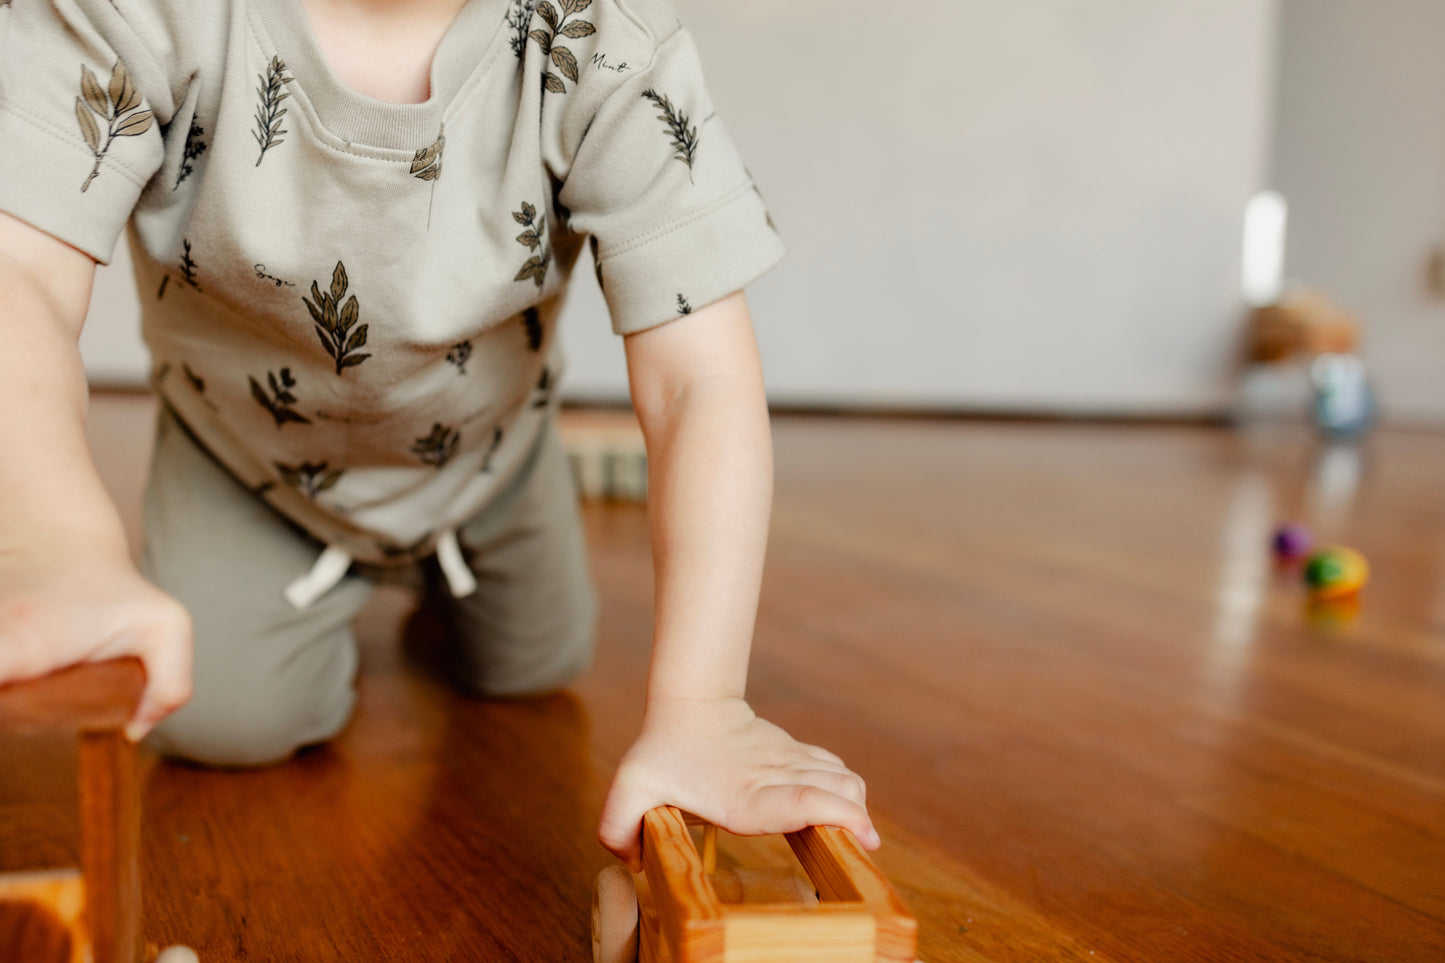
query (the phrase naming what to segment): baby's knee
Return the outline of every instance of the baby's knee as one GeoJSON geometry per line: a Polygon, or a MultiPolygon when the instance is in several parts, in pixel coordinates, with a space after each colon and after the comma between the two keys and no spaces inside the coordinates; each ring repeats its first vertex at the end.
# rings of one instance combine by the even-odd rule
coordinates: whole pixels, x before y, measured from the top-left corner
{"type": "Polygon", "coordinates": [[[523,698],[544,695],[564,688],[576,681],[591,667],[596,647],[594,604],[589,599],[564,626],[556,626],[543,636],[499,647],[483,654],[480,659],[463,659],[455,681],[472,693],[487,698],[523,698]]]}
{"type": "Polygon", "coordinates": [[[210,700],[193,702],[159,724],[148,739],[148,744],[162,756],[206,766],[230,768],[256,768],[274,765],[287,761],[301,748],[330,740],[341,730],[349,717],[354,697],[348,692],[342,704],[324,707],[299,699],[287,703],[210,700]]]}

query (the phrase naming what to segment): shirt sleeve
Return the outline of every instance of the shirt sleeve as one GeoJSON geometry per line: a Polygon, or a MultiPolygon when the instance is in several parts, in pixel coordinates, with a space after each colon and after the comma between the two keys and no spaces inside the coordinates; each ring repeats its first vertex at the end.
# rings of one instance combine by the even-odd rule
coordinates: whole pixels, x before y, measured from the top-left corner
{"type": "Polygon", "coordinates": [[[151,51],[155,41],[140,34],[154,19],[139,13],[128,16],[124,0],[13,0],[0,6],[0,209],[82,250],[106,264],[144,186],[161,165],[164,152],[160,127],[174,109],[166,74],[151,51]]]}
{"type": "Polygon", "coordinates": [[[775,266],[786,252],[760,195],[715,110],[703,81],[700,62],[690,34],[680,27],[657,45],[652,61],[611,91],[590,120],[559,195],[574,231],[592,236],[599,278],[615,332],[625,335],[667,322],[741,289],[775,266]]]}

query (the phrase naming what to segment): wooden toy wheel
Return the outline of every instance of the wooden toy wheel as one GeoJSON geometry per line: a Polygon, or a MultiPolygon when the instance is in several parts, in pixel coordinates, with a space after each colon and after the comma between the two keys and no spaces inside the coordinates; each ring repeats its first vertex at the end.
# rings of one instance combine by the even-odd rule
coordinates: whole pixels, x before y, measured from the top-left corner
{"type": "Polygon", "coordinates": [[[631,873],[623,866],[616,865],[605,868],[598,876],[595,884],[592,914],[593,963],[637,963],[639,956],[638,934],[639,908],[637,890],[631,873]]]}

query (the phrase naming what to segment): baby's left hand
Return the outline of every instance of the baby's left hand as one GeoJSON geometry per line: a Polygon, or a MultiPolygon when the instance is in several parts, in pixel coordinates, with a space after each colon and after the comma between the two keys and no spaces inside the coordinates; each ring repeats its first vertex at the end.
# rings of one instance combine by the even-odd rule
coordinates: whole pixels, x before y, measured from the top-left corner
{"type": "Polygon", "coordinates": [[[649,703],[641,734],[621,762],[604,807],[598,836],[604,846],[626,861],[633,871],[640,869],[640,826],[645,812],[660,805],[674,805],[742,836],[790,832],[812,825],[831,825],[850,829],[866,849],[878,849],[879,840],[867,812],[864,782],[837,756],[821,748],[800,743],[778,727],[757,717],[743,699],[728,698],[713,700],[671,700],[649,703]]]}

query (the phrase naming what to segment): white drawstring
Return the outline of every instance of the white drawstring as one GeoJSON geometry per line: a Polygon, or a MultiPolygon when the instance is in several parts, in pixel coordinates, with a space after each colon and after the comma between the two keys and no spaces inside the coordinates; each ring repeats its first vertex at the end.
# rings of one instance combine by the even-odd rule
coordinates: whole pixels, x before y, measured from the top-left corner
{"type": "Polygon", "coordinates": [[[307,608],[342,580],[352,564],[352,556],[343,550],[329,545],[307,574],[292,582],[285,590],[285,598],[294,608],[303,610],[307,608]]]}
{"type": "MultiPolygon", "coordinates": [[[[353,559],[349,553],[334,546],[328,546],[318,558],[309,572],[288,585],[284,593],[286,599],[295,609],[304,610],[341,582],[351,567],[353,559]]],[[[436,544],[437,559],[452,595],[457,598],[469,596],[477,590],[478,583],[464,560],[454,529],[447,529],[441,533],[436,544]]]]}
{"type": "Polygon", "coordinates": [[[473,574],[467,566],[460,549],[455,530],[447,529],[441,533],[436,545],[437,560],[453,596],[459,599],[468,596],[477,590],[478,584],[473,574]]]}

